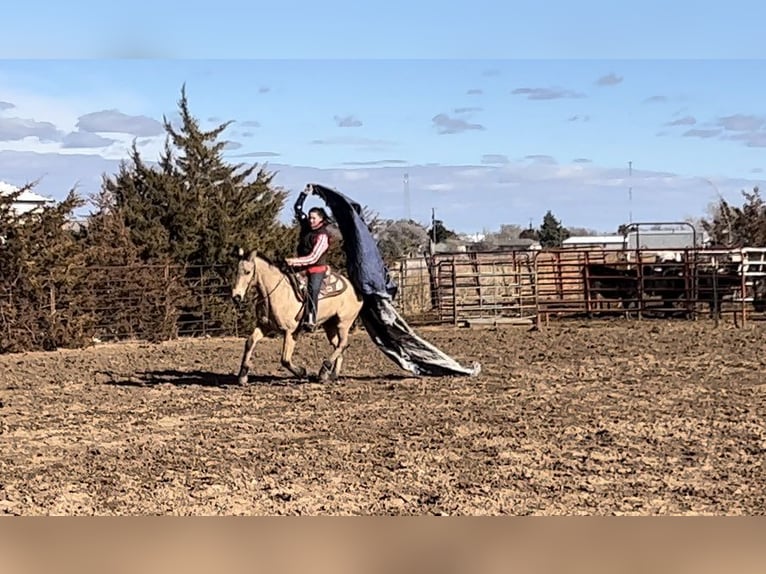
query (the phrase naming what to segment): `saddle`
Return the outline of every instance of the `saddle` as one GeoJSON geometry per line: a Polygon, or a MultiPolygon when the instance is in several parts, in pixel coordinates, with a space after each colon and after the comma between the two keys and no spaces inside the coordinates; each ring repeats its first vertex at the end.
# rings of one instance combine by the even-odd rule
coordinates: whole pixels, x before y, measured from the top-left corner
{"type": "MultiPolygon", "coordinates": [[[[323,279],[320,290],[318,299],[320,300],[337,296],[345,292],[348,287],[348,282],[339,274],[329,269],[323,279]]],[[[291,270],[286,274],[300,303],[306,301],[307,292],[308,276],[306,271],[302,271],[296,272],[291,270]]]]}

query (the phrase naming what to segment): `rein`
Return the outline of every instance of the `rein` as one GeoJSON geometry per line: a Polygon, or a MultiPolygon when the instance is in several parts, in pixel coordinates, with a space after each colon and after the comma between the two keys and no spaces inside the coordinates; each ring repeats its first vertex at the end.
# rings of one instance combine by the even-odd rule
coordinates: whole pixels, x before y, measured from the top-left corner
{"type": "MultiPolygon", "coordinates": [[[[271,314],[270,297],[279,287],[284,281],[288,279],[286,273],[277,267],[277,269],[280,273],[280,278],[271,290],[268,291],[263,295],[260,288],[261,282],[256,285],[256,292],[255,305],[257,305],[259,301],[265,301],[267,319],[271,320],[271,314]]],[[[255,272],[253,278],[250,283],[252,283],[256,279],[257,271],[255,272]]],[[[267,261],[266,265],[270,265],[267,261]]]]}

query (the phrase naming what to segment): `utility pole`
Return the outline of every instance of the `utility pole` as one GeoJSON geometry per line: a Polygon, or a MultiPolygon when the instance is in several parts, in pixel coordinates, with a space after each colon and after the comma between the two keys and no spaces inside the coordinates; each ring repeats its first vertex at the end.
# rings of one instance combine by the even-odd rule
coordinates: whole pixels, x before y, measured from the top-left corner
{"type": "Polygon", "coordinates": [[[436,240],[435,213],[435,208],[432,207],[431,221],[432,227],[432,241],[434,245],[436,244],[436,240]]]}
{"type": "Polygon", "coordinates": [[[629,211],[629,223],[632,223],[632,161],[628,161],[629,171],[629,187],[628,191],[629,211]]]}
{"type": "Polygon", "coordinates": [[[404,198],[405,216],[408,221],[412,219],[411,210],[411,206],[409,184],[409,176],[406,172],[403,179],[404,193],[404,198]]]}

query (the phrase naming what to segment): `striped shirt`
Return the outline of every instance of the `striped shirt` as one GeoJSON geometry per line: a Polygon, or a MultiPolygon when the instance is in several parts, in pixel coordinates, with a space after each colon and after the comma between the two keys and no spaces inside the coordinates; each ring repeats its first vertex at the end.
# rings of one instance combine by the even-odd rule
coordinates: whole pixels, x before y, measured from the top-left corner
{"type": "MultiPolygon", "coordinates": [[[[309,266],[314,265],[329,248],[328,236],[324,233],[321,233],[316,236],[317,238],[313,246],[311,253],[305,256],[296,258],[293,260],[294,266],[309,266]]],[[[325,270],[325,266],[321,266],[321,269],[317,266],[317,270],[325,270]]],[[[309,271],[313,272],[316,269],[310,268],[309,271]]]]}

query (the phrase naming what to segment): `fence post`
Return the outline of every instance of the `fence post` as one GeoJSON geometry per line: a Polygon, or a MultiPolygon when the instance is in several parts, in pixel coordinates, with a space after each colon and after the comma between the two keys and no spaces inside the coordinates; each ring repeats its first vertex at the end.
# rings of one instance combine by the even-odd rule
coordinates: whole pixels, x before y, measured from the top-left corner
{"type": "MultiPolygon", "coordinates": [[[[533,301],[535,312],[535,325],[537,330],[542,329],[541,317],[539,291],[538,266],[538,259],[539,251],[535,251],[533,254],[531,280],[533,292],[533,301]]],[[[547,322],[547,315],[546,320],[547,322]]]]}
{"type": "Polygon", "coordinates": [[[200,274],[200,289],[201,299],[202,321],[202,334],[204,338],[206,335],[206,298],[204,276],[204,268],[200,264],[199,268],[200,274]]]}
{"type": "Polygon", "coordinates": [[[399,295],[398,293],[399,302],[402,313],[406,316],[407,312],[406,306],[405,287],[406,279],[405,281],[406,267],[406,259],[400,259],[399,264],[399,295]]]}
{"type": "MultiPolygon", "coordinates": [[[[740,265],[741,273],[740,296],[740,306],[742,322],[742,327],[746,327],[746,307],[745,300],[747,293],[747,274],[749,271],[749,260],[746,249],[743,246],[740,250],[740,265]]],[[[755,302],[757,284],[753,283],[753,298],[755,302]]],[[[762,268],[759,265],[759,270],[762,268]]]]}
{"type": "Polygon", "coordinates": [[[714,324],[715,328],[719,328],[719,313],[718,290],[718,268],[717,259],[715,256],[713,259],[713,276],[712,280],[713,302],[714,324]]]}
{"type": "Polygon", "coordinates": [[[457,317],[457,278],[455,262],[455,258],[453,255],[451,263],[451,272],[452,292],[453,314],[453,325],[457,325],[458,320],[457,317]]]}
{"type": "MultiPolygon", "coordinates": [[[[645,308],[644,289],[644,279],[643,266],[644,268],[643,254],[637,246],[636,252],[636,271],[638,292],[637,311],[637,320],[641,320],[643,317],[643,312],[645,308]]],[[[638,231],[637,233],[637,244],[638,246],[638,231]]]]}
{"type": "Polygon", "coordinates": [[[586,310],[586,316],[590,319],[593,310],[591,304],[591,296],[589,284],[590,284],[589,268],[590,264],[590,253],[586,251],[585,254],[585,264],[583,267],[584,290],[584,294],[586,310]]]}

